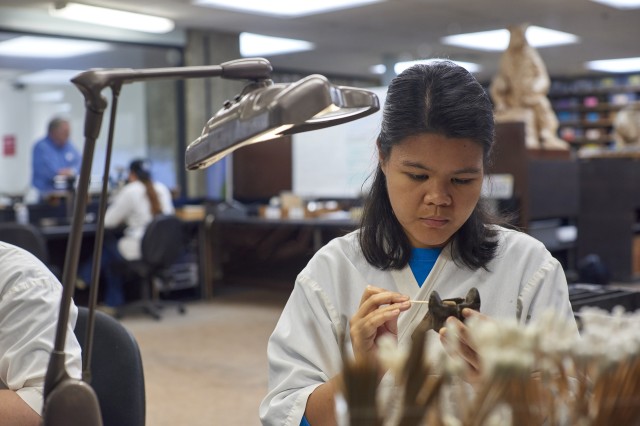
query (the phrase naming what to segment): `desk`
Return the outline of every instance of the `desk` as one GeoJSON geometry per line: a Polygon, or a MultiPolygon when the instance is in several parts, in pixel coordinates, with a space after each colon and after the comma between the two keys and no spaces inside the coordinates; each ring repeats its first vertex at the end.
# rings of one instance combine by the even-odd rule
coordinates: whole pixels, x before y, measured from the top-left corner
{"type": "MultiPolygon", "coordinates": [[[[72,226],[69,224],[58,224],[60,225],[40,226],[38,228],[46,241],[50,262],[53,265],[62,273],[64,269],[66,254],[67,243],[69,239],[72,226]]],[[[80,254],[81,260],[88,256],[90,257],[92,253],[97,225],[94,223],[85,223],[83,227],[82,245],[80,254]]]]}
{"type": "Polygon", "coordinates": [[[318,250],[326,243],[323,240],[323,231],[343,231],[348,232],[356,229],[359,223],[351,219],[333,219],[315,218],[293,219],[268,219],[251,216],[242,218],[218,218],[216,223],[220,226],[231,226],[236,225],[260,228],[309,228],[313,234],[313,246],[314,252],[318,250]]]}
{"type": "MultiPolygon", "coordinates": [[[[51,226],[40,226],[39,229],[43,235],[47,240],[52,240],[61,238],[67,240],[70,235],[71,229],[71,225],[53,225],[51,226]]],[[[87,223],[83,225],[83,235],[89,235],[94,236],[98,226],[94,223],[87,223]]]]}
{"type": "Polygon", "coordinates": [[[205,220],[207,256],[204,279],[208,294],[213,295],[218,284],[230,284],[241,281],[270,282],[277,286],[292,285],[296,276],[317,250],[334,238],[355,230],[359,224],[354,219],[326,219],[320,218],[298,219],[266,219],[254,216],[242,217],[219,217],[210,212],[205,220]]]}
{"type": "MultiPolygon", "coordinates": [[[[182,220],[185,234],[193,244],[194,250],[193,256],[197,258],[197,262],[198,272],[200,276],[199,283],[199,287],[200,296],[204,298],[211,297],[207,292],[208,289],[203,284],[205,275],[206,265],[208,257],[205,251],[205,226],[202,220],[182,220]]],[[[55,266],[62,272],[64,267],[67,243],[70,236],[71,228],[70,224],[59,225],[41,226],[39,228],[46,241],[51,264],[55,266]]],[[[97,229],[97,224],[93,223],[84,223],[82,231],[82,240],[80,254],[80,264],[84,261],[91,261],[93,255],[95,236],[97,229]]],[[[104,233],[111,232],[107,228],[104,233]]]]}

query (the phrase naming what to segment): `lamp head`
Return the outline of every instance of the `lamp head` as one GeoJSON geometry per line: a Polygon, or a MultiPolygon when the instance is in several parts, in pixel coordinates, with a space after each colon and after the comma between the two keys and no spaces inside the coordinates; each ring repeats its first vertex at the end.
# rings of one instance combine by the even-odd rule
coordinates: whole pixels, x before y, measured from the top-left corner
{"type": "Polygon", "coordinates": [[[311,75],[295,83],[287,84],[274,84],[271,80],[265,79],[249,83],[233,101],[226,102],[223,108],[210,119],[204,128],[201,136],[188,146],[186,152],[186,167],[191,170],[205,168],[218,161],[233,151],[245,145],[261,142],[296,133],[309,131],[340,124],[360,118],[376,112],[379,108],[379,101],[376,95],[369,91],[356,88],[333,85],[322,75],[311,75]]]}

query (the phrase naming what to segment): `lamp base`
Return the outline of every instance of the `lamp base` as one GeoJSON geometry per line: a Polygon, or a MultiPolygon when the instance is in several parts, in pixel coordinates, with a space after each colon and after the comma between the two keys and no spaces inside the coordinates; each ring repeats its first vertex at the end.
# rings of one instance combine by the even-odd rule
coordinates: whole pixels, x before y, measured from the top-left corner
{"type": "Polygon", "coordinates": [[[82,381],[70,378],[66,378],[55,387],[47,398],[45,402],[43,413],[43,426],[67,426],[71,425],[80,426],[103,426],[101,412],[97,397],[92,387],[88,384],[82,381]]]}

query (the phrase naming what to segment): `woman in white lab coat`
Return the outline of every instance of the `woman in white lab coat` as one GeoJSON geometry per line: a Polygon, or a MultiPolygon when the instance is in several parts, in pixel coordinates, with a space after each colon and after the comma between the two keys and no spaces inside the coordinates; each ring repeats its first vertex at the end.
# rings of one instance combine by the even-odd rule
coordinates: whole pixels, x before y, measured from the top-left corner
{"type": "MultiPolygon", "coordinates": [[[[174,208],[170,192],[165,185],[152,179],[149,161],[137,159],[130,162],[128,181],[113,197],[105,214],[105,229],[111,229],[124,227],[123,235],[117,240],[112,233],[106,232],[103,246],[101,271],[103,280],[101,282],[104,286],[104,304],[109,307],[116,307],[124,303],[124,277],[122,276],[120,264],[124,261],[138,260],[141,256],[141,241],[147,226],[155,216],[173,214],[174,208]]],[[[80,277],[88,283],[90,279],[90,268],[85,267],[80,270],[80,277]]]]}
{"type": "MultiPolygon", "coordinates": [[[[524,323],[552,307],[574,322],[563,269],[541,243],[526,234],[499,226],[500,221],[487,214],[480,199],[481,188],[494,139],[494,121],[491,101],[480,84],[464,69],[445,60],[431,65],[417,65],[397,76],[388,88],[381,129],[377,141],[379,161],[359,230],[331,242],[317,253],[297,278],[294,289],[269,342],[269,390],[259,410],[263,425],[315,425],[336,424],[334,403],[342,368],[339,336],[345,336],[347,351],[356,358],[369,357],[377,352],[377,338],[390,333],[402,345],[409,345],[411,333],[427,312],[426,305],[411,304],[410,300],[426,300],[434,289],[444,298],[463,297],[472,286],[479,290],[482,300],[481,313],[492,318],[515,318],[524,323]]],[[[472,343],[463,341],[459,354],[471,372],[478,371],[480,363],[472,343]]],[[[474,311],[465,310],[465,316],[478,315],[474,311]]]]}
{"type": "MultiPolygon", "coordinates": [[[[29,252],[0,241],[0,424],[4,426],[42,425],[43,396],[45,379],[56,336],[56,331],[63,289],[57,279],[45,265],[29,252]]],[[[81,379],[82,363],[81,349],[73,330],[77,319],[77,308],[72,301],[66,333],[65,355],[65,370],[72,378],[81,379]]]]}

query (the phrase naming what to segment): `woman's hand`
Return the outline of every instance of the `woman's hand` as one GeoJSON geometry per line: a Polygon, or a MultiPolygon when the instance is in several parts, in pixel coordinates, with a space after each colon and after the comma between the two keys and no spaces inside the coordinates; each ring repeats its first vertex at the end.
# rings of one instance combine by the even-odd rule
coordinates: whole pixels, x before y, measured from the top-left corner
{"type": "Polygon", "coordinates": [[[374,355],[377,349],[376,339],[383,335],[390,334],[397,338],[398,329],[397,322],[400,313],[409,309],[411,305],[408,296],[402,294],[371,286],[367,286],[362,296],[358,311],[353,315],[350,321],[350,333],[354,354],[357,359],[374,355]]]}
{"type": "MultiPolygon", "coordinates": [[[[480,376],[481,370],[481,361],[477,352],[473,339],[464,323],[454,317],[449,317],[444,327],[439,330],[440,339],[450,356],[461,359],[465,362],[468,375],[467,377],[470,383],[475,383],[480,376]],[[454,327],[458,330],[455,333],[450,330],[454,327]],[[450,339],[457,339],[457,342],[450,339]]],[[[473,317],[485,319],[487,317],[469,308],[465,308],[462,312],[463,317],[466,319],[473,317]]]]}

